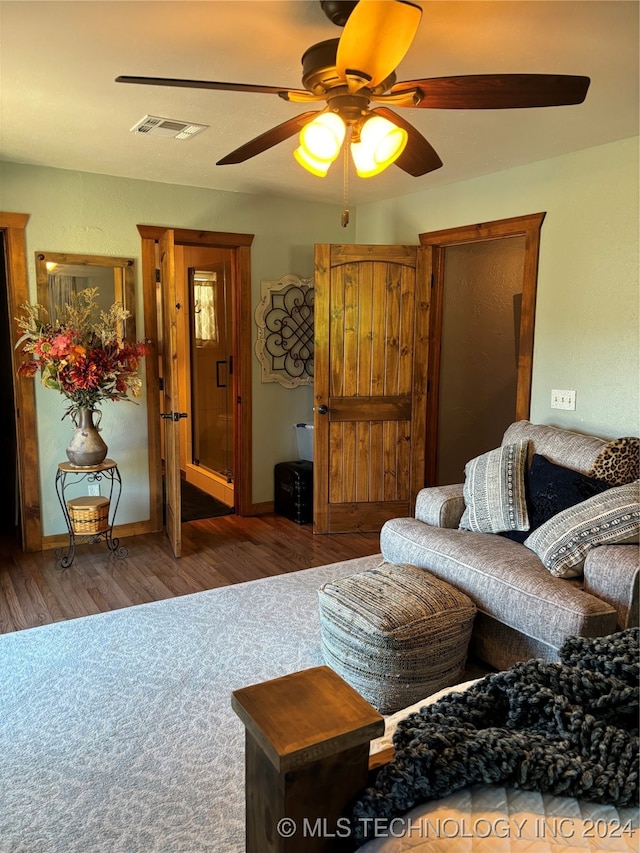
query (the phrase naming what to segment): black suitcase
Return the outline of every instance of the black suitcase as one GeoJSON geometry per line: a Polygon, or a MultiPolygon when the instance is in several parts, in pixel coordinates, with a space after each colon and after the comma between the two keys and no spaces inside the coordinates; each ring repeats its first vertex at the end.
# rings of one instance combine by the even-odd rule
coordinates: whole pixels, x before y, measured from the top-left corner
{"type": "Polygon", "coordinates": [[[313,462],[300,460],[275,464],[274,473],[274,511],[301,525],[313,522],[313,462]]]}

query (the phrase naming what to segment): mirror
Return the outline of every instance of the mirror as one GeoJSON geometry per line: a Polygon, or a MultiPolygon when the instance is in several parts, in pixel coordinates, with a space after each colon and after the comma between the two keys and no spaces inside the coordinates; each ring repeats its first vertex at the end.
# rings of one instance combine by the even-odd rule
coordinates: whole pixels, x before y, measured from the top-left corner
{"type": "Polygon", "coordinates": [[[135,268],[133,259],[108,256],[83,255],[47,252],[36,252],[36,271],[38,302],[46,308],[52,321],[56,318],[56,307],[67,303],[71,293],[77,293],[87,288],[98,288],[99,293],[98,302],[101,309],[108,311],[114,302],[120,302],[131,315],[125,320],[124,339],[132,343],[136,341],[135,302],[135,268]]]}

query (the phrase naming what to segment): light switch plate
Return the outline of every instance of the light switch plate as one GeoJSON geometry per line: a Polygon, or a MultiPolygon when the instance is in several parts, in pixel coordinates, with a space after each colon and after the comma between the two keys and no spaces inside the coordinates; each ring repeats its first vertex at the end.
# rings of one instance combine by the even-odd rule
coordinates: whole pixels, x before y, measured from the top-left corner
{"type": "Polygon", "coordinates": [[[100,487],[99,483],[88,483],[88,492],[89,496],[100,496],[100,487]]]}
{"type": "Polygon", "coordinates": [[[575,410],[576,406],[576,390],[561,390],[553,389],[551,393],[551,408],[554,409],[575,410]]]}

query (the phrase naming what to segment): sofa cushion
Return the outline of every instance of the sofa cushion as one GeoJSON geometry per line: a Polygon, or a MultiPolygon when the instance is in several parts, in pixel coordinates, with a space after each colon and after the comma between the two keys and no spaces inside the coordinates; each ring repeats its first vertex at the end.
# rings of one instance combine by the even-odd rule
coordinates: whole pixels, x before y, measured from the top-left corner
{"type": "Polygon", "coordinates": [[[605,481],[592,478],[572,469],[555,464],[539,454],[534,454],[530,468],[525,477],[525,486],[528,515],[530,524],[529,531],[508,531],[500,534],[521,543],[535,530],[552,517],[563,510],[568,508],[608,489],[609,485],[605,481]]]}
{"type": "Polygon", "coordinates": [[[388,521],[383,525],[380,536],[380,546],[384,559],[396,563],[409,563],[424,568],[466,593],[475,603],[479,611],[492,617],[506,625],[556,649],[560,647],[567,635],[599,636],[616,630],[616,612],[613,607],[583,591],[579,580],[564,581],[554,577],[545,568],[535,553],[521,545],[499,536],[433,527],[413,518],[402,518],[388,521]]]}
{"type": "Polygon", "coordinates": [[[588,552],[597,545],[630,542],[637,542],[640,536],[640,480],[630,484],[611,488],[555,515],[536,530],[525,541],[525,546],[535,552],[548,570],[557,577],[574,577],[582,574],[585,559],[588,552]]]}
{"type": "Polygon", "coordinates": [[[485,453],[469,461],[465,467],[464,499],[466,507],[460,522],[460,528],[477,532],[494,533],[510,530],[527,531],[529,526],[525,494],[524,476],[527,459],[527,440],[522,440],[485,453]]]}
{"type": "Polygon", "coordinates": [[[416,500],[414,517],[426,523],[439,527],[453,528],[457,529],[465,509],[463,484],[453,484],[449,485],[428,487],[419,491],[416,500]]]}
{"type": "Polygon", "coordinates": [[[534,453],[541,454],[554,463],[571,468],[588,475],[598,456],[608,442],[604,439],[553,426],[534,424],[527,420],[523,420],[511,424],[504,433],[502,444],[509,444],[522,439],[529,439],[529,463],[534,453]]]}
{"type": "Polygon", "coordinates": [[[599,454],[590,471],[590,476],[604,480],[611,486],[623,485],[632,482],[640,477],[640,438],[634,437],[624,437],[608,442],[599,454]]]}
{"type": "Polygon", "coordinates": [[[583,589],[613,606],[617,613],[617,630],[640,625],[640,602],[639,598],[640,578],[640,548],[632,544],[625,545],[602,545],[589,551],[585,560],[583,572],[583,589]]]}

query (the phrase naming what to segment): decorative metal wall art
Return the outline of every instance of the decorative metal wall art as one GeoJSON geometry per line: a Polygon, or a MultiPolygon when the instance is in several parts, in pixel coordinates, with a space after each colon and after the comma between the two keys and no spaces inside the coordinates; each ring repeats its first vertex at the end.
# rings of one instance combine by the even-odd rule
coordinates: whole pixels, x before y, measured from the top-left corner
{"type": "Polygon", "coordinates": [[[261,300],[256,308],[255,317],[257,327],[256,356],[262,366],[262,382],[277,382],[289,388],[313,384],[314,324],[313,320],[314,290],[311,279],[302,279],[294,275],[288,275],[276,282],[261,281],[261,300]]]}

